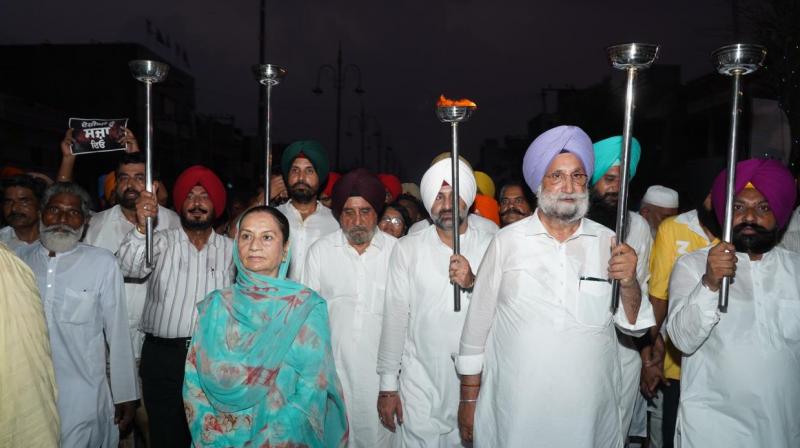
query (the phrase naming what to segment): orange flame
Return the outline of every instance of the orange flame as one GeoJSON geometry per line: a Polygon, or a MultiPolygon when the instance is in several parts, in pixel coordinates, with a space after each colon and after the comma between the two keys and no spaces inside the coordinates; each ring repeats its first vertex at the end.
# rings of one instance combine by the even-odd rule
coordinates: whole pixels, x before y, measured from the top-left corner
{"type": "Polygon", "coordinates": [[[468,99],[452,100],[448,99],[442,94],[439,99],[437,103],[437,107],[453,107],[451,106],[464,107],[477,108],[476,103],[468,99]]]}

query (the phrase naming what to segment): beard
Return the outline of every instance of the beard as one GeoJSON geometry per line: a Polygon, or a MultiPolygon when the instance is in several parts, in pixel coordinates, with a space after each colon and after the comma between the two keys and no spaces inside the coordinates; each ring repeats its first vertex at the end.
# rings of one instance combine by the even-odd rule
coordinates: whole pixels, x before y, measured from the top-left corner
{"type": "Polygon", "coordinates": [[[135,210],[136,206],[136,200],[140,197],[140,192],[132,188],[126,188],[121,194],[119,193],[116,194],[117,203],[123,208],[130,210],[135,210]],[[128,196],[129,193],[134,193],[130,196],[128,196]]]}
{"type": "Polygon", "coordinates": [[[371,228],[371,229],[364,226],[353,226],[345,232],[347,239],[351,244],[360,245],[365,244],[371,241],[375,233],[375,227],[371,228]]]}
{"type": "Polygon", "coordinates": [[[764,254],[776,246],[779,240],[779,232],[777,228],[769,230],[762,226],[752,223],[742,223],[732,228],[732,242],[735,246],[737,251],[752,254],[764,254]],[[746,229],[751,229],[756,233],[748,234],[741,233],[746,229]]]}
{"type": "Polygon", "coordinates": [[[198,212],[207,213],[209,211],[201,207],[195,207],[188,210],[185,213],[181,213],[180,218],[181,223],[184,229],[189,230],[205,230],[211,227],[213,223],[214,217],[209,214],[204,218],[198,219],[193,219],[186,215],[190,213],[198,212]]]}
{"type": "Polygon", "coordinates": [[[593,190],[590,195],[590,206],[586,217],[605,226],[613,231],[616,229],[616,224],[618,205],[618,193],[608,193],[601,195],[593,190]]]}
{"type": "Polygon", "coordinates": [[[581,220],[586,214],[589,207],[589,196],[588,192],[576,193],[545,192],[540,185],[537,191],[538,207],[545,215],[566,223],[571,223],[581,220]],[[572,203],[562,202],[568,199],[576,201],[572,203]]]}
{"type": "Polygon", "coordinates": [[[719,238],[722,236],[722,229],[720,224],[717,219],[716,215],[713,210],[708,210],[701,202],[696,208],[698,219],[702,226],[704,227],[716,237],[719,238]]]}
{"type": "Polygon", "coordinates": [[[289,187],[289,195],[292,200],[299,203],[306,204],[311,202],[316,199],[316,192],[311,187],[311,186],[301,181],[299,181],[289,187]]]}
{"type": "MultiPolygon", "coordinates": [[[[439,228],[443,230],[448,231],[452,229],[453,223],[453,217],[452,208],[440,210],[437,215],[432,215],[432,220],[434,225],[439,228]]],[[[467,218],[467,213],[466,209],[459,208],[459,223],[465,222],[467,218]]]]}
{"type": "Polygon", "coordinates": [[[85,224],[78,229],[74,229],[68,226],[57,224],[49,226],[40,223],[40,240],[43,246],[50,251],[57,253],[62,253],[72,250],[77,244],[81,238],[85,227],[85,224]]]}

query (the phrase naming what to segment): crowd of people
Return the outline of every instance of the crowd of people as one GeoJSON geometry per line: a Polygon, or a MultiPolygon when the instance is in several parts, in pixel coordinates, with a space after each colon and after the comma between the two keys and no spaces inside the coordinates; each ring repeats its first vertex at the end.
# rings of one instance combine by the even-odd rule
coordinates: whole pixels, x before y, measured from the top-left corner
{"type": "MultiPolygon", "coordinates": [[[[98,181],[96,196],[75,182],[71,130],[61,143],[62,160],[56,178],[11,167],[2,168],[2,228],[0,232],[0,447],[571,447],[800,447],[800,214],[795,177],[777,160],[748,159],[737,163],[731,242],[721,241],[726,199],[726,172],[705,172],[685,204],[672,188],[653,184],[626,217],[627,236],[621,241],[615,234],[621,180],[619,136],[594,141],[576,126],[557,126],[536,137],[520,162],[519,177],[500,184],[462,158],[456,161],[459,188],[454,188],[450,153],[437,155],[418,183],[360,168],[344,173],[331,172],[325,148],[316,140],[295,141],[282,152],[278,171],[255,192],[226,185],[211,168],[197,164],[184,169],[170,189],[160,178],[147,190],[144,157],[130,129],[119,140],[127,149],[98,181]],[[718,295],[725,277],[731,278],[728,309],[718,309],[718,295]],[[459,294],[463,310],[454,310],[454,294],[459,294]],[[152,241],[146,237],[148,221],[154,226],[152,241]],[[456,223],[460,250],[453,251],[456,223]],[[618,294],[619,306],[612,307],[612,290],[618,294]]],[[[631,177],[646,154],[635,138],[631,146],[631,177]]]]}

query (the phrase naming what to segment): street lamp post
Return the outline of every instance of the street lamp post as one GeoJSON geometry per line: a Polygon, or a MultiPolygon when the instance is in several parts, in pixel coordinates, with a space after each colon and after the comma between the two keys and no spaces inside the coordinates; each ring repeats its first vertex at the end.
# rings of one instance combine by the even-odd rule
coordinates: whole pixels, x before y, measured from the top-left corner
{"type": "MultiPolygon", "coordinates": [[[[381,132],[380,124],[375,116],[366,112],[364,106],[363,99],[361,102],[359,114],[350,116],[346,134],[349,137],[354,134],[350,131],[350,126],[355,120],[360,136],[360,162],[362,167],[366,168],[367,166],[366,153],[368,141],[367,140],[368,137],[367,132],[370,128],[374,130],[372,135],[379,135],[381,132]]],[[[381,171],[378,160],[378,166],[376,166],[377,172],[381,171]]]]}
{"type": "Polygon", "coordinates": [[[360,67],[354,64],[343,65],[341,42],[339,41],[336,67],[329,64],[323,64],[318,69],[316,87],[311,91],[318,96],[324,92],[321,86],[321,80],[323,73],[328,72],[332,79],[333,87],[336,91],[336,126],[335,169],[340,169],[341,151],[341,112],[342,90],[346,87],[347,75],[350,72],[355,73],[357,80],[354,93],[361,95],[364,91],[361,86],[361,72],[360,67]]]}

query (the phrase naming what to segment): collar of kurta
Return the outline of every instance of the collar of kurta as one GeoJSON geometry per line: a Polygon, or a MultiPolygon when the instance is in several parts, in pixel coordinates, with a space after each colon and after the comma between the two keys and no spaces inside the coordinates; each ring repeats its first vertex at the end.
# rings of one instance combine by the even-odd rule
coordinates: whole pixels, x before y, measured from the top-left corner
{"type": "MultiPolygon", "coordinates": [[[[439,236],[436,225],[431,223],[430,225],[418,233],[428,239],[428,244],[439,244],[449,251],[453,250],[443,242],[439,236]]],[[[466,231],[460,234],[460,241],[462,245],[467,241],[471,240],[475,231],[473,230],[471,225],[467,221],[466,231]]]]}
{"type": "MultiPolygon", "coordinates": [[[[286,203],[292,211],[296,216],[301,218],[302,216],[299,211],[294,205],[293,200],[290,199],[287,203],[286,203]]],[[[318,200],[316,202],[317,206],[314,212],[309,215],[308,217],[310,217],[316,215],[320,212],[322,208],[328,208],[318,200]]]]}
{"type": "MultiPolygon", "coordinates": [[[[79,241],[73,248],[68,251],[64,252],[57,252],[53,258],[57,258],[65,256],[71,254],[79,249],[83,243],[79,241]]],[[[49,257],[50,250],[44,247],[40,240],[35,243],[40,246],[35,250],[37,250],[46,257],[49,257]]]]}
{"type": "MultiPolygon", "coordinates": [[[[538,207],[528,219],[531,221],[525,226],[525,236],[545,235],[552,238],[552,237],[541,222],[538,215],[538,207]]],[[[585,218],[582,218],[578,227],[574,233],[566,240],[568,241],[574,239],[580,236],[589,236],[594,237],[598,236],[585,230],[585,218]]]]}
{"type": "MultiPolygon", "coordinates": [[[[215,232],[212,227],[211,234],[208,239],[204,247],[213,246],[215,247],[221,242],[221,238],[225,238],[215,232]]],[[[182,242],[186,242],[193,246],[193,243],[189,239],[187,234],[185,230],[181,227],[179,234],[179,240],[182,242]]]]}
{"type": "MultiPolygon", "coordinates": [[[[369,246],[368,245],[367,251],[370,247],[374,247],[379,250],[383,248],[385,240],[385,234],[381,230],[376,227],[375,232],[369,246]]],[[[337,247],[346,247],[350,245],[348,240],[343,230],[340,227],[339,232],[339,238],[336,238],[334,244],[337,247]]]]}

